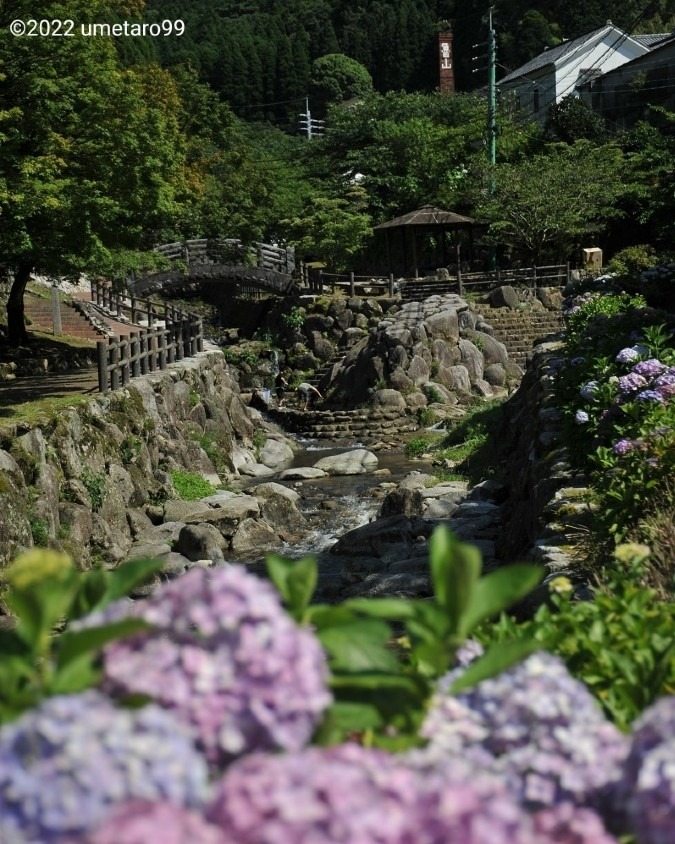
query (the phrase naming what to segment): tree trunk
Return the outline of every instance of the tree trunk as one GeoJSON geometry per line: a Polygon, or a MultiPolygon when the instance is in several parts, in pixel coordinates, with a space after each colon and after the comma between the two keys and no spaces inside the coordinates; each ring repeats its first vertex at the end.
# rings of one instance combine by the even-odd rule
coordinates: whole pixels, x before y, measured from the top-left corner
{"type": "Polygon", "coordinates": [[[28,334],[25,327],[24,310],[24,294],[29,280],[32,267],[26,263],[22,263],[17,267],[7,303],[7,332],[9,344],[15,346],[24,345],[28,340],[28,334]]]}

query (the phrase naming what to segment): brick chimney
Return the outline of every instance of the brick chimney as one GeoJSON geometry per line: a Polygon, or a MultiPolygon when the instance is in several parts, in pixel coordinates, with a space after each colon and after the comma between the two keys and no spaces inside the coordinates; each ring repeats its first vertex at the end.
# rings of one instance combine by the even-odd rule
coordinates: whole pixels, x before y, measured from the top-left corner
{"type": "Polygon", "coordinates": [[[455,92],[454,60],[453,55],[453,35],[452,31],[447,30],[438,32],[439,84],[440,93],[455,92]]]}

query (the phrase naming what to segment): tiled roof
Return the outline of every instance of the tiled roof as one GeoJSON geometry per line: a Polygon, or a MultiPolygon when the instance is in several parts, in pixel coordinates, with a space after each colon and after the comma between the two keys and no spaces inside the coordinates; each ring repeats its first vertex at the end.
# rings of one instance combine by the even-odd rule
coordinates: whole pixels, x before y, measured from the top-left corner
{"type": "Polygon", "coordinates": [[[644,34],[631,36],[633,40],[650,49],[657,45],[661,42],[669,39],[673,37],[673,33],[660,33],[656,34],[644,34]]]}

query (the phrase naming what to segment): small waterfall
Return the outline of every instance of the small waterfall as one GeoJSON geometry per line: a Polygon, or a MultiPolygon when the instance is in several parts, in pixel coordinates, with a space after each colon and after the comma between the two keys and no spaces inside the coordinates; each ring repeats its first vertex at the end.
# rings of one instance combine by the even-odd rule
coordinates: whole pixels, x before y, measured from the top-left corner
{"type": "Polygon", "coordinates": [[[279,355],[277,349],[272,349],[270,353],[271,367],[272,375],[276,378],[280,371],[279,359],[279,355]]]}

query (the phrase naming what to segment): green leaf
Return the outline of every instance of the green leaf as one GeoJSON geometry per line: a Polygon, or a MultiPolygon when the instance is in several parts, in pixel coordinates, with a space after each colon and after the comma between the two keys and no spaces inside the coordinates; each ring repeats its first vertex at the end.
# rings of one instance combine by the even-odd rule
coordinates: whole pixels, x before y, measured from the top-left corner
{"type": "Polygon", "coordinates": [[[72,694],[80,692],[97,684],[101,676],[101,670],[95,667],[95,654],[89,650],[69,660],[63,667],[58,669],[49,685],[48,693],[53,695],[62,694],[72,694]]]}
{"type": "Polygon", "coordinates": [[[364,598],[357,598],[344,601],[343,606],[367,616],[375,618],[381,618],[391,620],[404,620],[413,616],[416,611],[411,600],[391,598],[374,598],[370,599],[364,598]]]}
{"type": "Polygon", "coordinates": [[[360,619],[316,631],[318,638],[331,657],[331,668],[335,671],[359,672],[366,671],[396,671],[400,667],[397,658],[386,646],[391,637],[391,631],[388,625],[376,619],[360,619]]]}
{"type": "Polygon", "coordinates": [[[462,616],[470,604],[476,584],[480,577],[482,562],[480,552],[473,546],[459,542],[445,526],[438,526],[430,539],[430,564],[436,602],[446,610],[451,632],[456,633],[460,630],[462,616]]]}
{"type": "Polygon", "coordinates": [[[276,555],[267,555],[266,560],[266,566],[270,578],[281,595],[282,600],[293,616],[299,620],[303,618],[315,589],[318,578],[318,567],[315,559],[311,557],[306,557],[296,561],[286,559],[276,555]]]}
{"type": "Polygon", "coordinates": [[[419,686],[413,678],[404,675],[387,673],[371,672],[362,673],[336,674],[329,679],[330,687],[335,690],[348,689],[357,689],[373,691],[390,690],[399,690],[408,694],[417,695],[419,691],[419,686]]]}
{"type": "Polygon", "coordinates": [[[141,619],[133,618],[128,618],[96,627],[75,631],[67,631],[58,637],[57,652],[57,663],[59,670],[67,666],[69,662],[78,658],[87,653],[97,652],[107,644],[112,641],[126,637],[150,628],[149,624],[141,619]]]}
{"type": "Polygon", "coordinates": [[[384,721],[376,706],[367,703],[343,701],[336,701],[328,710],[325,717],[330,720],[332,728],[345,732],[361,731],[367,729],[374,729],[380,727],[384,721]]]}
{"type": "Polygon", "coordinates": [[[537,650],[541,647],[539,643],[531,640],[521,640],[517,641],[498,643],[489,648],[483,656],[472,662],[452,686],[451,691],[454,694],[472,687],[480,682],[504,671],[537,650]]]}
{"type": "Polygon", "coordinates": [[[467,636],[480,622],[495,616],[529,594],[541,580],[543,572],[541,568],[523,564],[514,564],[499,569],[481,578],[475,586],[471,601],[462,617],[460,632],[467,636]]]}

